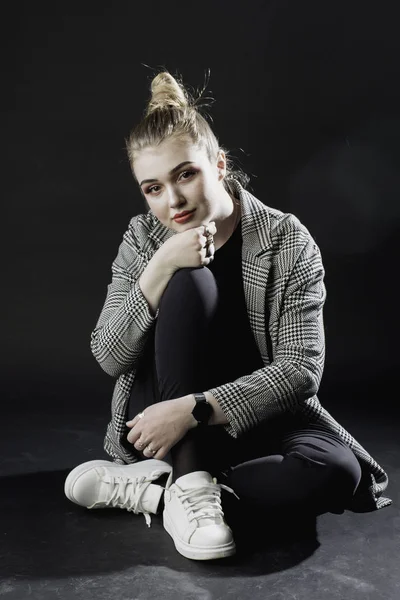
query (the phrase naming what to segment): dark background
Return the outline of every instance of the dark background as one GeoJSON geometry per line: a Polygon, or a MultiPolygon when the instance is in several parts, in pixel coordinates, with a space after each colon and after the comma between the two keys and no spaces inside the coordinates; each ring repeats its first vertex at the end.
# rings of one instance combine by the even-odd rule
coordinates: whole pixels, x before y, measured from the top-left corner
{"type": "Polygon", "coordinates": [[[335,416],[334,407],[372,409],[377,416],[396,408],[399,365],[398,273],[400,165],[399,46],[396,2],[293,1],[271,2],[151,2],[98,2],[90,9],[84,4],[20,2],[4,10],[2,22],[2,127],[3,241],[3,398],[11,411],[33,410],[40,419],[51,408],[57,414],[71,412],[76,427],[80,412],[96,415],[101,433],[106,426],[114,381],[101,370],[90,352],[90,335],[100,313],[111,277],[111,265],[131,217],[144,211],[143,201],[131,174],[123,141],[145,110],[151,78],[164,67],[195,89],[202,86],[210,68],[208,91],[216,100],[210,110],[216,135],[251,178],[250,191],[265,204],[296,215],[307,226],[321,250],[326,272],[327,301],[325,305],[326,363],[319,399],[335,416]]]}
{"type": "Polygon", "coordinates": [[[16,1],[0,7],[1,152],[2,218],[2,317],[0,475],[0,594],[11,600],[108,600],[116,596],[144,600],[240,598],[330,600],[393,600],[399,597],[399,420],[398,416],[399,332],[397,281],[399,269],[400,115],[399,63],[400,51],[398,1],[312,0],[164,2],[47,2],[16,1]],[[242,514],[249,537],[232,563],[184,560],[163,528],[162,515],[154,515],[150,529],[142,517],[119,509],[92,511],[72,503],[63,494],[67,473],[88,460],[106,458],[102,443],[108,421],[114,380],[103,372],[90,352],[90,336],[100,314],[111,277],[111,266],[131,217],[144,211],[142,197],[130,172],[124,141],[145,110],[152,76],[165,67],[193,88],[201,88],[210,69],[207,93],[216,99],[210,110],[216,135],[251,179],[250,191],[267,205],[297,215],[322,249],[327,297],[325,305],[326,363],[318,399],[388,472],[391,507],[369,513],[328,514],[298,523],[287,514],[282,524],[274,513],[264,531],[256,512],[242,514]]]}

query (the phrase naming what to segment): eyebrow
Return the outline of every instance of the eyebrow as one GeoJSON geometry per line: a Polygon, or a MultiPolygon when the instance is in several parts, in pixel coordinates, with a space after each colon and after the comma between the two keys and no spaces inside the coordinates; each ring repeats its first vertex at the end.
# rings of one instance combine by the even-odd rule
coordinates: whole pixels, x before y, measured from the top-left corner
{"type": "MultiPolygon", "coordinates": [[[[169,173],[169,175],[172,175],[178,170],[182,167],[187,164],[192,164],[195,162],[193,161],[184,161],[173,168],[169,173]]],[[[144,183],[155,182],[158,180],[156,179],[145,179],[140,183],[141,187],[144,183]]]]}

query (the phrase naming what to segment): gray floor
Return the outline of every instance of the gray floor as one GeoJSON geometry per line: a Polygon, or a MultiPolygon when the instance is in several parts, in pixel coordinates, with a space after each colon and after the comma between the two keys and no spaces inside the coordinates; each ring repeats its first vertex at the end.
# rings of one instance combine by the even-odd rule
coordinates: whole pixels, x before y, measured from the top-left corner
{"type": "Polygon", "coordinates": [[[388,471],[393,505],[376,512],[357,514],[347,511],[341,515],[329,513],[318,517],[296,520],[273,518],[260,521],[257,514],[244,514],[237,530],[238,551],[235,557],[219,561],[189,561],[177,553],[169,536],[163,529],[161,516],[153,517],[152,527],[148,528],[142,515],[136,515],[117,509],[90,511],[70,503],[63,494],[64,480],[69,471],[79,463],[96,458],[107,458],[102,450],[103,431],[108,418],[108,407],[86,403],[51,402],[42,397],[41,409],[16,397],[0,439],[2,496],[1,503],[1,570],[0,597],[11,600],[97,599],[195,599],[256,598],[272,600],[314,600],[352,599],[397,600],[400,596],[400,517],[398,507],[400,454],[399,450],[398,419],[393,413],[384,419],[365,410],[347,410],[337,407],[334,414],[388,471]]]}

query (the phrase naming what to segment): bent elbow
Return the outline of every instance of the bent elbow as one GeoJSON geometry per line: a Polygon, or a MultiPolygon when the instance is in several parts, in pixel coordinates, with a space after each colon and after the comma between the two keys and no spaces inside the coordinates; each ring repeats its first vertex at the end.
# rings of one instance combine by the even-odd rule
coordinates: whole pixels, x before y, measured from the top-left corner
{"type": "Polygon", "coordinates": [[[134,368],[134,364],[131,363],[123,364],[118,361],[113,357],[109,351],[99,346],[99,345],[94,339],[90,345],[92,354],[103,371],[108,375],[115,379],[126,373],[134,368]]]}
{"type": "Polygon", "coordinates": [[[107,360],[102,362],[98,362],[103,371],[108,375],[115,379],[119,378],[120,376],[128,371],[130,367],[123,367],[114,361],[107,360]]]}
{"type": "Polygon", "coordinates": [[[98,337],[99,330],[91,335],[90,347],[92,355],[105,373],[113,378],[117,378],[124,372],[129,369],[119,364],[112,356],[108,349],[99,343],[99,335],[98,337]]]}

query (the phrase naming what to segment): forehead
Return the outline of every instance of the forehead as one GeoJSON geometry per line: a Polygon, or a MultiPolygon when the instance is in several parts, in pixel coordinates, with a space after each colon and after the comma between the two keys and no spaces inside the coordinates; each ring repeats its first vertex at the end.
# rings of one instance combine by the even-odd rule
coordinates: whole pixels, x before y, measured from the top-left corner
{"type": "Polygon", "coordinates": [[[203,161],[206,156],[204,150],[194,145],[191,141],[166,140],[156,147],[149,147],[142,150],[135,160],[134,170],[138,180],[145,178],[156,178],[159,176],[167,175],[169,171],[182,161],[192,161],[199,162],[203,161]]]}

